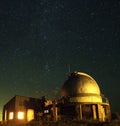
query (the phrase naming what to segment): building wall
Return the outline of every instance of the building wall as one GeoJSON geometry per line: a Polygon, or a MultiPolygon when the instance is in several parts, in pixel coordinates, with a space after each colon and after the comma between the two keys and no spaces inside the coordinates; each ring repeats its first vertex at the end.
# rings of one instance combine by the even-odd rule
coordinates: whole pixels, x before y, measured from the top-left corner
{"type": "Polygon", "coordinates": [[[13,97],[8,103],[4,105],[3,110],[3,121],[5,121],[9,120],[9,116],[10,112],[16,111],[15,110],[15,97],[13,97]]]}
{"type": "Polygon", "coordinates": [[[36,112],[37,114],[37,110],[41,110],[38,108],[40,105],[40,99],[31,98],[29,97],[20,96],[16,96],[12,98],[9,102],[4,105],[3,110],[3,121],[12,121],[16,122],[20,121],[18,122],[24,122],[22,121],[26,122],[31,120],[34,119],[35,115],[36,112]]]}
{"type": "Polygon", "coordinates": [[[15,99],[15,110],[22,110],[26,109],[25,103],[28,101],[29,101],[30,98],[28,97],[20,96],[16,96],[15,99]]]}
{"type": "Polygon", "coordinates": [[[43,100],[20,96],[15,96],[6,104],[4,105],[3,112],[3,121],[8,121],[23,122],[27,122],[33,119],[39,119],[38,115],[44,114],[44,118],[45,116],[48,117],[50,120],[57,121],[59,117],[59,119],[81,120],[95,120],[103,122],[111,120],[110,119],[110,108],[109,103],[97,102],[70,102],[68,99],[67,101],[64,99],[58,102],[50,102],[50,104],[46,104],[45,109],[43,106],[43,101],[42,103],[40,102],[45,100],[43,100]],[[18,112],[19,114],[19,119],[18,116],[18,112]],[[10,115],[11,113],[11,117],[10,115]],[[47,111],[48,110],[50,111],[47,111]],[[45,112],[47,113],[44,113],[45,112]]]}

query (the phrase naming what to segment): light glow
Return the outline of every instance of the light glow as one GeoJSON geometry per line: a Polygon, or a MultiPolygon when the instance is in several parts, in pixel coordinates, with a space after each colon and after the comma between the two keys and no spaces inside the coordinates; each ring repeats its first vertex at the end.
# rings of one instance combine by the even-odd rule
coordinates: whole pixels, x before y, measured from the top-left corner
{"type": "Polygon", "coordinates": [[[12,120],[14,115],[13,111],[12,113],[11,111],[9,114],[9,119],[12,120]]]}
{"type": "Polygon", "coordinates": [[[49,113],[49,110],[44,110],[44,113],[49,113]]]}
{"type": "Polygon", "coordinates": [[[7,110],[5,110],[5,122],[7,119],[7,110]]]}
{"type": "Polygon", "coordinates": [[[34,110],[32,109],[28,109],[27,112],[27,121],[30,121],[34,119],[34,110]]]}
{"type": "Polygon", "coordinates": [[[24,119],[24,112],[18,112],[18,119],[24,119]]]}

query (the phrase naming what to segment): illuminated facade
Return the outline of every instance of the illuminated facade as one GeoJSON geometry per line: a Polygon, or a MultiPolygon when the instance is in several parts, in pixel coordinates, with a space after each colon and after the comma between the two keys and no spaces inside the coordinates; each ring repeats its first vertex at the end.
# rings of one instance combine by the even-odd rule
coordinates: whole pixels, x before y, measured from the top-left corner
{"type": "Polygon", "coordinates": [[[6,122],[10,121],[13,122],[13,121],[16,122],[28,122],[32,120],[37,118],[38,116],[36,115],[42,111],[41,102],[41,100],[39,99],[33,98],[22,96],[16,96],[12,98],[8,103],[4,105],[3,110],[3,121],[6,122]]]}
{"type": "Polygon", "coordinates": [[[79,72],[75,72],[71,74],[65,82],[62,88],[62,101],[63,103],[61,109],[61,116],[66,117],[68,117],[72,119],[79,120],[95,120],[103,122],[111,120],[110,119],[110,105],[107,98],[106,98],[101,94],[100,89],[97,83],[92,77],[85,73],[79,72]]]}
{"type": "Polygon", "coordinates": [[[28,122],[32,120],[37,120],[41,119],[47,121],[46,120],[50,121],[67,120],[88,121],[98,121],[103,122],[110,121],[111,118],[110,105],[107,98],[102,95],[99,87],[96,81],[89,75],[85,73],[79,72],[73,72],[68,78],[65,82],[62,87],[61,94],[61,98],[58,100],[54,99],[53,101],[51,100],[46,100],[44,96],[40,99],[33,98],[22,96],[16,96],[11,99],[8,103],[4,105],[3,112],[3,121],[8,122],[6,121],[23,122],[28,122]]]}

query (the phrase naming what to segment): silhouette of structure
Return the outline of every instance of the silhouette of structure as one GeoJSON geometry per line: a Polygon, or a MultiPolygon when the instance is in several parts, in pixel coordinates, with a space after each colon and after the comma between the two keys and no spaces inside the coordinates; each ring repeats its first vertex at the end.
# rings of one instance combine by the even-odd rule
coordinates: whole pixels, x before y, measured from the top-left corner
{"type": "Polygon", "coordinates": [[[68,120],[89,121],[98,121],[103,122],[110,121],[111,117],[110,105],[108,99],[102,95],[99,87],[96,81],[89,75],[85,73],[79,72],[72,72],[68,78],[64,83],[61,90],[61,97],[58,101],[57,99],[52,100],[48,100],[43,96],[41,99],[28,97],[22,96],[16,96],[12,98],[9,102],[4,105],[3,110],[3,121],[8,122],[8,121],[21,122],[28,122],[32,120],[47,120],[51,121],[64,120],[68,120]]]}
{"type": "Polygon", "coordinates": [[[104,122],[105,121],[109,121],[111,117],[110,116],[110,105],[107,98],[106,98],[101,94],[100,89],[96,81],[89,75],[85,73],[79,72],[73,72],[68,78],[65,82],[62,88],[62,96],[63,104],[61,109],[62,117],[64,114],[64,118],[65,116],[73,119],[82,120],[96,120],[104,122]]]}
{"type": "Polygon", "coordinates": [[[44,106],[45,99],[43,96],[42,99],[28,97],[22,96],[15,95],[17,96],[15,96],[9,101],[7,101],[9,102],[5,104],[3,108],[3,121],[5,122],[9,122],[7,121],[12,122],[19,123],[28,122],[35,119],[37,120],[39,118],[38,114],[40,114],[43,110],[44,112],[44,108],[45,104],[44,106]]]}

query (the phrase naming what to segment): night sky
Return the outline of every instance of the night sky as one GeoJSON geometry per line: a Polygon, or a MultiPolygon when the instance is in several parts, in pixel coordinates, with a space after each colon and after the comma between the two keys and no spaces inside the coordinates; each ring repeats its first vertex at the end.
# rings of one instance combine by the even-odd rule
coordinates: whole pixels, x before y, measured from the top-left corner
{"type": "Polygon", "coordinates": [[[3,105],[7,103],[14,95],[20,95],[34,97],[36,96],[39,97],[44,94],[48,95],[52,97],[52,91],[56,88],[60,90],[64,82],[67,78],[69,72],[78,71],[84,72],[89,74],[96,80],[100,87],[102,92],[109,100],[111,104],[111,108],[113,112],[120,112],[120,53],[120,0],[51,0],[1,0],[0,3],[0,87],[0,109],[2,110],[3,105]]]}

